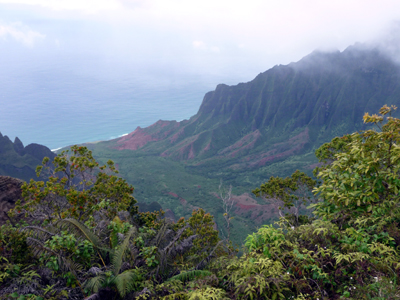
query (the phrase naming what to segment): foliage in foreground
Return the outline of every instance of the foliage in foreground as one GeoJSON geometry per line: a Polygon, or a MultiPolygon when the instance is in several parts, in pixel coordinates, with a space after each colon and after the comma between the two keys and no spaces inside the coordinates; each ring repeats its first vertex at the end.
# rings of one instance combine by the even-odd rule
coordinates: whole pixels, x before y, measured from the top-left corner
{"type": "MultiPolygon", "coordinates": [[[[62,192],[61,178],[49,180],[51,185],[31,182],[25,193],[25,199],[15,211],[16,218],[22,208],[27,215],[26,224],[15,226],[2,226],[0,232],[0,271],[1,297],[27,299],[81,299],[86,295],[90,299],[337,299],[400,299],[400,229],[399,191],[400,187],[400,120],[389,116],[395,108],[384,106],[378,115],[364,115],[364,121],[378,125],[379,131],[370,130],[334,139],[316,151],[321,164],[315,171],[319,184],[299,171],[287,178],[274,177],[253,192],[260,196],[273,196],[279,201],[283,212],[291,210],[274,225],[265,225],[245,239],[243,255],[237,256],[228,245],[219,240],[212,216],[200,209],[194,211],[191,218],[174,223],[162,218],[162,212],[138,213],[129,192],[132,188],[118,178],[110,180],[99,173],[91,175],[101,179],[99,186],[94,179],[84,186],[62,192]],[[302,216],[300,207],[309,201],[309,190],[313,188],[313,193],[319,200],[309,206],[316,218],[302,216]],[[88,210],[98,212],[89,215],[84,211],[75,215],[71,209],[75,207],[74,196],[82,191],[90,203],[79,197],[79,204],[88,210]],[[43,205],[48,205],[43,218],[35,219],[29,214],[38,211],[44,213],[43,205]],[[116,186],[127,193],[117,196],[112,191],[116,186]],[[37,257],[37,263],[32,264],[32,257],[37,257]],[[97,203],[108,203],[100,208],[97,203]]],[[[54,176],[69,176],[72,163],[85,164],[90,153],[83,148],[75,148],[83,159],[62,158],[63,169],[55,170],[54,176]]],[[[83,169],[78,184],[87,173],[83,169]]]]}

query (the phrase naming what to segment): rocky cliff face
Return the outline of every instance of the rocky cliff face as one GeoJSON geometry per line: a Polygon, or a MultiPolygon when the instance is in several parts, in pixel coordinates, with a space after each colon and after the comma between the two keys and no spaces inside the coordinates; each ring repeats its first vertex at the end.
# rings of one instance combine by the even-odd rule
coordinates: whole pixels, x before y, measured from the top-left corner
{"type": "Polygon", "coordinates": [[[130,150],[147,155],[155,155],[181,161],[194,167],[203,165],[227,168],[234,170],[258,167],[309,151],[337,136],[363,129],[362,117],[365,112],[375,113],[382,105],[400,104],[400,67],[376,49],[364,49],[359,46],[352,46],[342,52],[325,53],[315,52],[297,62],[284,66],[280,65],[258,75],[254,80],[234,86],[218,85],[215,91],[206,94],[197,114],[188,120],[180,122],[170,121],[159,121],[148,128],[139,128],[130,134],[114,141],[113,148],[120,150],[130,150]]]}
{"type": "Polygon", "coordinates": [[[4,224],[8,219],[6,213],[14,207],[16,201],[20,199],[21,195],[21,186],[23,183],[23,181],[18,179],[7,176],[0,176],[0,226],[4,224]]]}
{"type": "Polygon", "coordinates": [[[276,66],[257,76],[251,81],[233,86],[221,84],[213,91],[206,94],[197,114],[182,122],[161,120],[146,128],[138,128],[133,132],[121,138],[110,141],[88,145],[96,158],[104,162],[111,158],[115,161],[122,177],[135,186],[137,199],[141,202],[150,203],[157,200],[164,209],[170,208],[177,217],[188,216],[194,208],[201,207],[215,216],[221,230],[225,227],[221,209],[221,200],[214,195],[222,181],[225,186],[232,185],[234,189],[234,229],[237,240],[242,242],[247,234],[257,229],[253,226],[273,222],[278,210],[274,207],[258,199],[253,199],[248,193],[272,176],[288,176],[297,169],[310,174],[317,163],[314,152],[317,147],[335,137],[366,128],[362,121],[364,112],[375,113],[385,104],[400,106],[400,67],[378,51],[353,46],[342,52],[323,53],[315,52],[295,63],[276,66]]]}
{"type": "Polygon", "coordinates": [[[44,157],[48,156],[51,160],[56,156],[50,149],[42,145],[36,144],[29,144],[26,148],[17,136],[13,143],[7,136],[3,136],[0,132],[0,175],[15,177],[24,180],[29,181],[31,178],[36,179],[36,175],[35,170],[37,166],[41,164],[44,157]]]}

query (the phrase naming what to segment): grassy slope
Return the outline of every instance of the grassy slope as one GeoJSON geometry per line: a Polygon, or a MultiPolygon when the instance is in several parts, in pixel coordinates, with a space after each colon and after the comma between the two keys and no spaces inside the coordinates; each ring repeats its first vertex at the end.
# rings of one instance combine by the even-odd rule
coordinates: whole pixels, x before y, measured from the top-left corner
{"type": "MultiPolygon", "coordinates": [[[[354,47],[341,53],[326,54],[314,53],[297,63],[286,66],[277,66],[257,76],[253,81],[233,86],[219,85],[214,92],[207,93],[197,115],[185,122],[158,122],[152,126],[141,130],[141,137],[151,137],[150,142],[136,150],[116,150],[116,140],[90,145],[96,157],[103,161],[111,159],[117,163],[122,176],[136,188],[135,195],[139,202],[157,202],[173,211],[177,217],[188,217],[194,207],[201,207],[214,215],[221,230],[224,226],[221,201],[212,194],[217,192],[220,180],[226,185],[232,184],[235,194],[249,193],[272,176],[287,176],[297,169],[310,174],[317,161],[313,153],[322,143],[330,141],[333,137],[363,129],[362,116],[366,111],[374,113],[384,104],[400,104],[399,67],[375,51],[360,51],[354,47]],[[254,140],[252,147],[245,146],[254,140]],[[240,147],[234,148],[239,143],[240,147]]],[[[271,221],[271,214],[266,212],[264,218],[257,218],[256,209],[236,211],[233,236],[236,241],[240,241],[257,226],[271,221]]],[[[257,200],[261,205],[263,200],[257,200]]]]}
{"type": "MultiPolygon", "coordinates": [[[[110,158],[116,163],[122,177],[135,187],[134,197],[140,202],[150,203],[156,201],[165,209],[172,209],[177,219],[182,216],[188,218],[194,208],[200,207],[214,215],[219,230],[226,234],[223,217],[222,202],[215,194],[219,194],[219,184],[222,179],[225,186],[232,184],[233,188],[233,194],[238,195],[245,193],[251,194],[251,191],[267,180],[271,176],[286,176],[297,169],[302,169],[311,174],[312,169],[304,167],[315,163],[316,159],[312,153],[292,157],[283,161],[274,163],[252,171],[243,171],[236,173],[226,172],[209,176],[207,170],[190,168],[184,163],[161,157],[141,155],[129,150],[116,151],[109,148],[112,142],[105,142],[94,145],[86,145],[94,151],[95,158],[104,163],[110,158]]],[[[257,227],[275,220],[276,216],[272,218],[270,214],[266,214],[264,218],[254,221],[254,211],[241,211],[240,214],[235,213],[232,223],[231,235],[234,242],[240,244],[247,235],[255,231],[257,227]]],[[[262,199],[255,199],[260,204],[266,204],[262,199]]]]}
{"type": "MultiPolygon", "coordinates": [[[[111,151],[108,147],[110,143],[101,143],[95,145],[87,145],[90,149],[94,149],[94,156],[100,161],[104,163],[110,158],[116,163],[122,177],[135,187],[134,195],[138,202],[150,203],[156,201],[165,209],[171,209],[177,218],[182,217],[188,218],[191,215],[193,208],[200,207],[215,216],[219,231],[224,229],[223,215],[221,200],[216,197],[214,193],[218,193],[218,189],[221,178],[210,178],[200,174],[196,174],[187,169],[184,163],[174,161],[165,158],[153,156],[132,156],[132,151],[127,150],[117,151],[111,151]]],[[[232,236],[236,242],[240,243],[247,235],[255,230],[257,225],[250,222],[244,217],[236,216],[233,222],[232,236]]],[[[251,189],[256,187],[256,185],[252,187],[247,187],[235,186],[234,191],[235,194],[240,194],[244,192],[251,192],[251,189]]]]}

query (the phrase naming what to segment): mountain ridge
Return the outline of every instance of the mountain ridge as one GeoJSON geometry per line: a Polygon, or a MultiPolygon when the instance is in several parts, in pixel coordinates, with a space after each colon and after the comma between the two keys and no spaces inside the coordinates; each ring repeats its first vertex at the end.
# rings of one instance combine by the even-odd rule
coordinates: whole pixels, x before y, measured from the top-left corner
{"type": "Polygon", "coordinates": [[[51,160],[57,155],[45,146],[34,143],[29,144],[25,147],[18,137],[16,137],[13,143],[6,134],[3,136],[0,132],[0,175],[10,176],[27,181],[37,178],[36,173],[36,167],[41,164],[44,157],[48,156],[51,160]]]}
{"type": "Polygon", "coordinates": [[[398,104],[400,96],[400,67],[376,49],[363,49],[358,44],[340,52],[326,53],[315,51],[298,62],[274,67],[256,76],[252,81],[231,86],[219,84],[214,91],[206,93],[197,114],[181,122],[160,120],[146,128],[138,128],[126,136],[115,140],[114,149],[140,151],[185,162],[194,166],[205,163],[212,158],[228,160],[243,157],[241,164],[244,168],[263,165],[268,162],[277,160],[318,147],[318,143],[322,138],[325,142],[335,136],[366,128],[362,123],[362,115],[367,111],[377,111],[383,103],[398,104]],[[265,158],[253,163],[244,164],[258,155],[265,158]],[[282,153],[276,156],[276,152],[282,153]]]}
{"type": "Polygon", "coordinates": [[[231,86],[219,84],[214,91],[206,93],[197,113],[189,119],[180,122],[160,120],[145,128],[138,127],[126,136],[114,140],[86,145],[92,150],[95,157],[104,163],[110,159],[114,160],[121,176],[135,187],[135,197],[142,203],[158,202],[164,209],[170,209],[177,218],[190,216],[194,207],[200,207],[214,215],[220,231],[224,234],[224,220],[221,199],[217,196],[221,182],[225,186],[232,185],[235,204],[232,236],[238,241],[261,225],[275,221],[277,211],[262,199],[254,199],[245,203],[236,199],[246,199],[252,190],[258,187],[272,176],[286,177],[298,169],[311,175],[318,162],[313,152],[320,146],[335,137],[370,128],[363,123],[362,118],[365,112],[376,113],[384,104],[400,106],[400,66],[378,50],[357,45],[340,52],[325,53],[316,51],[297,62],[286,65],[278,65],[258,75],[251,81],[231,86]]]}

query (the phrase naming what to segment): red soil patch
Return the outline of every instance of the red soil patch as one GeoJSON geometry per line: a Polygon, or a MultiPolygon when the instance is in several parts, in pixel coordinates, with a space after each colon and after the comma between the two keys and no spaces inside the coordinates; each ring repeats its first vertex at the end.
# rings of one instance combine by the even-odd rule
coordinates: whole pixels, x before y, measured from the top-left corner
{"type": "Polygon", "coordinates": [[[281,143],[276,144],[276,146],[287,144],[293,145],[296,144],[301,144],[305,143],[309,141],[309,130],[307,126],[304,131],[301,132],[297,135],[289,139],[288,141],[281,143]]]}
{"type": "Polygon", "coordinates": [[[116,149],[121,150],[127,149],[132,150],[136,150],[144,146],[149,142],[158,140],[151,135],[146,133],[141,127],[137,127],[136,130],[125,136],[121,138],[116,143],[120,145],[116,147],[116,149]]]}
{"type": "Polygon", "coordinates": [[[194,146],[193,148],[193,143],[191,143],[190,148],[188,155],[188,159],[191,159],[195,157],[194,146]]]}
{"type": "Polygon", "coordinates": [[[175,143],[178,138],[184,134],[184,130],[182,128],[180,131],[176,133],[172,136],[169,139],[171,143],[175,143]]]}
{"type": "Polygon", "coordinates": [[[176,198],[180,198],[179,197],[176,193],[170,192],[168,192],[168,194],[176,198]]]}
{"type": "Polygon", "coordinates": [[[302,149],[309,140],[309,131],[307,127],[304,131],[293,137],[286,142],[282,143],[275,144],[274,147],[284,146],[287,145],[291,147],[291,149],[286,151],[281,152],[278,154],[266,157],[257,161],[252,163],[251,165],[254,166],[262,166],[266,164],[268,162],[290,156],[302,149]]]}
{"type": "Polygon", "coordinates": [[[149,126],[148,128],[150,128],[159,126],[161,128],[166,126],[170,124],[172,122],[170,121],[166,121],[160,120],[155,123],[149,126]]]}
{"type": "Polygon", "coordinates": [[[168,149],[159,155],[162,157],[167,157],[172,155],[177,152],[179,153],[179,158],[183,160],[186,159],[191,159],[195,157],[195,153],[194,149],[193,144],[198,138],[200,134],[196,134],[198,135],[192,136],[182,141],[178,144],[177,143],[177,147],[180,147],[176,150],[177,151],[168,149]],[[187,157],[185,157],[186,155],[187,153],[187,157]]]}
{"type": "Polygon", "coordinates": [[[258,204],[254,205],[246,205],[238,203],[237,202],[237,206],[240,207],[240,210],[246,210],[253,209],[259,206],[258,204]]]}
{"type": "Polygon", "coordinates": [[[258,166],[263,166],[268,162],[272,161],[286,157],[293,155],[296,152],[302,149],[304,145],[300,145],[287,151],[282,152],[276,155],[269,156],[254,162],[250,164],[251,167],[258,166]]]}
{"type": "Polygon", "coordinates": [[[255,154],[244,157],[240,160],[244,163],[235,164],[230,167],[232,169],[237,169],[249,167],[258,167],[263,166],[267,163],[290,156],[301,150],[309,140],[308,127],[304,131],[293,137],[287,141],[282,143],[278,143],[274,145],[272,150],[262,153],[255,154]],[[289,150],[279,150],[283,147],[289,150]]]}
{"type": "MultiPolygon", "coordinates": [[[[256,200],[248,193],[245,193],[241,195],[231,195],[234,202],[234,213],[241,216],[254,220],[257,224],[261,224],[265,221],[277,216],[276,215],[277,211],[276,210],[276,206],[272,204],[258,204],[256,200]]],[[[215,193],[212,194],[219,199],[221,198],[215,193]]]]}
{"type": "Polygon", "coordinates": [[[127,149],[132,150],[136,150],[144,146],[148,143],[154,141],[158,141],[164,139],[182,125],[178,122],[172,121],[164,121],[160,120],[146,128],[137,127],[136,130],[127,135],[120,138],[116,143],[120,145],[115,148],[121,150],[127,149]],[[165,129],[165,127],[173,124],[169,130],[165,129]]]}
{"type": "Polygon", "coordinates": [[[240,151],[247,150],[253,148],[255,143],[261,135],[260,131],[258,129],[248,134],[232,145],[222,150],[220,153],[223,154],[230,152],[228,156],[235,157],[240,151]]]}
{"type": "Polygon", "coordinates": [[[201,152],[203,153],[211,149],[211,140],[201,152]]]}
{"type": "Polygon", "coordinates": [[[188,204],[187,203],[187,200],[186,200],[183,198],[179,196],[175,193],[171,192],[166,193],[174,197],[179,199],[181,204],[184,205],[188,204]]]}

